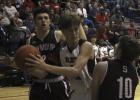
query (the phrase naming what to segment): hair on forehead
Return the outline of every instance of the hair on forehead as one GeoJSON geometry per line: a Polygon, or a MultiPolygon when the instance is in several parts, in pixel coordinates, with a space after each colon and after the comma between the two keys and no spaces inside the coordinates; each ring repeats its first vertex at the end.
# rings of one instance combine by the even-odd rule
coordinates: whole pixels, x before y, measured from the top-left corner
{"type": "Polygon", "coordinates": [[[81,22],[81,20],[79,16],[75,14],[66,14],[62,16],[61,17],[59,21],[59,28],[63,30],[64,29],[69,29],[75,26],[79,26],[81,22]]]}
{"type": "Polygon", "coordinates": [[[139,56],[140,56],[140,43],[135,39],[129,36],[122,36],[121,38],[120,36],[119,42],[119,46],[121,50],[121,59],[125,59],[129,61],[131,61],[135,59],[139,56]]]}
{"type": "Polygon", "coordinates": [[[131,46],[137,45],[138,43],[138,41],[134,38],[131,37],[127,35],[123,36],[122,35],[119,39],[119,44],[121,45],[125,45],[130,47],[131,46]]]}
{"type": "Polygon", "coordinates": [[[49,15],[50,14],[50,10],[47,8],[36,8],[33,12],[34,17],[36,17],[38,14],[45,13],[49,15]]]}

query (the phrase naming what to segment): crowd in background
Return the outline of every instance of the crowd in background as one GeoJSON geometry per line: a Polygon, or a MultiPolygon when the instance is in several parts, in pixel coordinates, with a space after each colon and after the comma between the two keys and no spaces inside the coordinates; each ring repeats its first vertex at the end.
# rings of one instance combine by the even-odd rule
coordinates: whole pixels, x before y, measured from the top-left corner
{"type": "Polygon", "coordinates": [[[33,12],[35,8],[42,7],[47,8],[50,10],[50,14],[52,23],[51,22],[50,28],[54,28],[58,30],[59,30],[58,23],[59,20],[63,14],[69,13],[73,13],[73,12],[79,15],[81,19],[82,24],[87,37],[87,40],[91,42],[93,46],[95,53],[95,64],[100,61],[102,61],[110,59],[113,57],[114,49],[115,44],[117,43],[120,36],[124,35],[128,35],[132,37],[137,38],[139,37],[140,9],[137,0],[92,0],[88,0],[85,2],[79,1],[75,1],[59,2],[59,4],[52,7],[51,6],[52,1],[55,5],[57,1],[58,0],[36,0],[23,0],[0,0],[0,55],[7,54],[10,56],[14,56],[16,50],[26,39],[27,38],[33,35],[34,35],[35,27],[33,12]]]}

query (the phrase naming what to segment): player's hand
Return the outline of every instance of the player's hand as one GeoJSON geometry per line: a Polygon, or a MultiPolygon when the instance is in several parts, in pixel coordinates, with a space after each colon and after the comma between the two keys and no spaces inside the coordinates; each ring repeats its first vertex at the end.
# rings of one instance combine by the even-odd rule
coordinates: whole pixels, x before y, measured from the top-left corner
{"type": "Polygon", "coordinates": [[[38,69],[43,69],[46,64],[43,58],[39,55],[36,56],[31,54],[30,53],[29,58],[24,59],[26,60],[25,65],[31,67],[40,68],[38,69]]]}

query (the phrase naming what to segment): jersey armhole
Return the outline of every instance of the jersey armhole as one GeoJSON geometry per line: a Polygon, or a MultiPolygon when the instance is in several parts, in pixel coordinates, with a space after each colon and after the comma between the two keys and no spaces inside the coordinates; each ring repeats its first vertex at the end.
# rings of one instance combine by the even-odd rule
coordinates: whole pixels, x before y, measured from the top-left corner
{"type": "Polygon", "coordinates": [[[30,44],[31,37],[29,37],[26,42],[26,44],[30,44]]]}
{"type": "Polygon", "coordinates": [[[63,36],[62,32],[57,30],[58,31],[54,31],[54,36],[57,43],[58,43],[63,40],[64,36],[63,36]],[[60,34],[60,32],[61,32],[61,33],[60,34]]]}

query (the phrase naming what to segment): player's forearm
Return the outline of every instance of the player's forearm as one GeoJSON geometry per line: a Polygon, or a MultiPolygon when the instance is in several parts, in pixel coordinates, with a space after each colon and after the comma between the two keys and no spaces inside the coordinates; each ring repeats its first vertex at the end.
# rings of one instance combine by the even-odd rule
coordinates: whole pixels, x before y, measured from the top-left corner
{"type": "Polygon", "coordinates": [[[87,38],[83,28],[81,24],[79,28],[80,35],[80,39],[88,40],[87,39],[87,38]]]}
{"type": "Polygon", "coordinates": [[[75,77],[79,75],[79,71],[73,67],[62,67],[54,66],[46,64],[46,66],[44,66],[45,70],[48,72],[60,75],[62,75],[72,78],[70,77],[75,77]]]}

